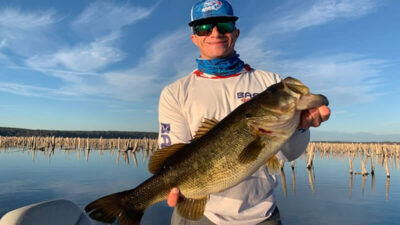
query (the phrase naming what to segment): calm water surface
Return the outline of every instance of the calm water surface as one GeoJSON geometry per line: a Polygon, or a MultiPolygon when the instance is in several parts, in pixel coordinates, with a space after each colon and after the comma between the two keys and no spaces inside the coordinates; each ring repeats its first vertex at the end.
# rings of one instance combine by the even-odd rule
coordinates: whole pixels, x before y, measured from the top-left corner
{"type": "MultiPolygon", "coordinates": [[[[400,224],[400,180],[398,161],[391,159],[389,165],[391,178],[387,179],[384,167],[376,165],[375,176],[350,175],[348,159],[344,158],[322,158],[317,155],[312,170],[306,170],[305,157],[296,160],[294,171],[287,162],[283,173],[277,175],[279,182],[276,193],[283,223],[288,224],[306,225],[319,224],[349,224],[353,225],[400,224]]],[[[134,187],[150,176],[147,170],[147,155],[144,151],[134,154],[120,154],[116,151],[107,151],[91,150],[87,159],[87,154],[83,151],[70,151],[56,150],[54,155],[50,156],[39,151],[33,156],[31,151],[25,151],[18,149],[1,149],[0,154],[0,217],[10,210],[30,204],[53,199],[67,199],[71,200],[83,208],[89,202],[105,195],[134,187]]],[[[172,209],[167,206],[164,201],[149,208],[142,219],[142,224],[169,224],[172,209]]],[[[355,172],[361,171],[360,159],[355,158],[354,165],[355,172]]],[[[368,162],[367,169],[371,168],[368,162]]]]}

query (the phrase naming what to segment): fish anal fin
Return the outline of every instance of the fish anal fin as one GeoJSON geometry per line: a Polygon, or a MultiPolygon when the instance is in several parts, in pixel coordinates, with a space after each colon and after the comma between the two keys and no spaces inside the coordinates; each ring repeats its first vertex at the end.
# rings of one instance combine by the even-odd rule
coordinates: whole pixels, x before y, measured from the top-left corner
{"type": "Polygon", "coordinates": [[[165,161],[172,155],[188,144],[180,143],[178,144],[176,144],[159,149],[151,156],[149,160],[148,167],[149,171],[153,174],[157,173],[163,166],[165,161]]]}
{"type": "Polygon", "coordinates": [[[179,215],[187,219],[192,220],[200,220],[203,215],[206,203],[207,203],[207,197],[205,197],[201,199],[195,199],[185,198],[182,200],[177,204],[177,211],[179,215]]]}
{"type": "Polygon", "coordinates": [[[261,138],[258,136],[256,136],[255,139],[246,146],[239,155],[238,157],[238,161],[243,164],[246,164],[255,160],[256,160],[262,149],[265,145],[266,144],[262,143],[261,138]]]}
{"type": "Polygon", "coordinates": [[[210,119],[205,118],[201,125],[196,132],[194,136],[194,140],[195,139],[202,137],[204,135],[210,130],[218,124],[219,122],[218,120],[214,118],[210,119]]]}

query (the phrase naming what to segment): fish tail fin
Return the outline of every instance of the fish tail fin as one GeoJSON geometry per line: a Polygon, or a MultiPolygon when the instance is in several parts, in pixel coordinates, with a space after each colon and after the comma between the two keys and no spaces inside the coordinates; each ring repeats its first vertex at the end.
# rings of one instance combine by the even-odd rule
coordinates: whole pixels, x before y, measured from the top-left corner
{"type": "Polygon", "coordinates": [[[112,224],[111,223],[118,219],[118,225],[139,225],[142,217],[144,213],[144,209],[142,210],[136,208],[130,201],[132,201],[130,191],[125,191],[106,196],[96,200],[88,204],[85,208],[85,210],[92,219],[106,223],[112,224]]]}
{"type": "Polygon", "coordinates": [[[280,165],[279,160],[276,155],[274,155],[266,161],[265,166],[268,167],[268,171],[271,175],[272,174],[278,173],[281,168],[280,165]]]}

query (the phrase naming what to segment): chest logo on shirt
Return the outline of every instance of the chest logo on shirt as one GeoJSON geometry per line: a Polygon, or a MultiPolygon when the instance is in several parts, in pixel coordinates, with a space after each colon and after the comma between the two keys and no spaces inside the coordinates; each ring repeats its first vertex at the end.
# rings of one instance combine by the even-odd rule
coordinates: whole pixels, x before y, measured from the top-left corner
{"type": "Polygon", "coordinates": [[[248,101],[253,97],[257,95],[258,93],[242,92],[237,92],[236,97],[243,102],[247,102],[248,101]]]}

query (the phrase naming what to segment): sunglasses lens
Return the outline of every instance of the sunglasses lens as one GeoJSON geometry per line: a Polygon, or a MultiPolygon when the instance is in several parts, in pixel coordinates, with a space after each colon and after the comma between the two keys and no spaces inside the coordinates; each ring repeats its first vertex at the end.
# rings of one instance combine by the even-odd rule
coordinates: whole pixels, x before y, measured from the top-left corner
{"type": "Polygon", "coordinates": [[[219,32],[223,34],[233,32],[235,28],[235,26],[233,22],[220,22],[222,23],[210,24],[203,24],[194,26],[194,34],[198,35],[199,36],[207,36],[211,34],[214,26],[216,26],[219,32]]]}
{"type": "Polygon", "coordinates": [[[224,34],[225,33],[230,33],[234,31],[235,27],[233,22],[226,22],[222,23],[218,23],[216,24],[219,32],[224,34]]]}
{"type": "Polygon", "coordinates": [[[199,36],[205,36],[209,35],[212,31],[213,27],[212,24],[203,24],[199,25],[196,25],[194,28],[194,33],[199,36]]]}

